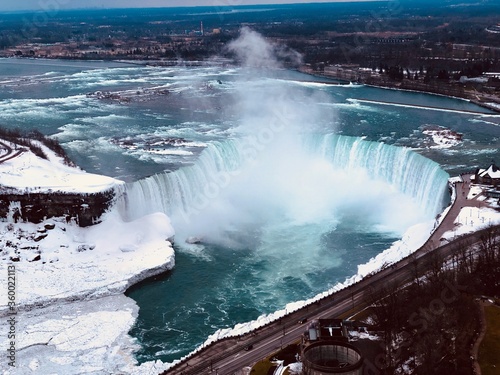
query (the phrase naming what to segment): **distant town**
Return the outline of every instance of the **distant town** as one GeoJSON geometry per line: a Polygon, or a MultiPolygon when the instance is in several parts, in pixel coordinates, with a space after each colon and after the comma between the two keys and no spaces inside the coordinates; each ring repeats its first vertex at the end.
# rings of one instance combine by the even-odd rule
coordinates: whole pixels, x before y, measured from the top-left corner
{"type": "Polygon", "coordinates": [[[462,7],[433,4],[430,8],[424,3],[418,7],[410,1],[386,5],[380,2],[368,3],[354,7],[340,3],[238,7],[169,8],[155,9],[150,12],[132,9],[45,12],[5,14],[0,25],[0,57],[119,60],[130,60],[158,64],[173,64],[201,61],[215,56],[232,57],[224,47],[228,41],[236,38],[241,27],[247,26],[261,33],[278,46],[285,66],[340,79],[378,85],[433,92],[472,99],[497,111],[500,106],[500,33],[499,6],[493,2],[462,7]],[[298,61],[295,51],[303,58],[298,61]]]}

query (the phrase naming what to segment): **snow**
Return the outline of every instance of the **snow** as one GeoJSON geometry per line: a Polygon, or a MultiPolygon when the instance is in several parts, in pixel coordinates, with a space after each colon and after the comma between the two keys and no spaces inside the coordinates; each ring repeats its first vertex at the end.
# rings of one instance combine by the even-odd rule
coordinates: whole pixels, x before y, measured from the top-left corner
{"type": "Polygon", "coordinates": [[[446,128],[438,126],[440,127],[428,127],[422,131],[422,133],[431,137],[433,144],[430,148],[438,148],[436,149],[450,148],[459,144],[462,142],[462,134],[456,132],[446,128]]]}
{"type": "Polygon", "coordinates": [[[478,83],[487,83],[489,78],[487,77],[474,77],[470,78],[466,76],[461,76],[459,80],[460,83],[465,83],[469,82],[478,83]]]}
{"type": "Polygon", "coordinates": [[[275,370],[273,375],[284,375],[285,370],[284,361],[279,360],[277,361],[272,361],[273,364],[277,366],[277,367],[275,370]]]}
{"type": "Polygon", "coordinates": [[[291,375],[298,375],[302,374],[302,363],[298,362],[297,363],[293,363],[288,366],[288,368],[290,372],[291,375]]]}
{"type": "Polygon", "coordinates": [[[344,286],[350,285],[352,283],[359,281],[364,277],[381,269],[391,264],[396,262],[412,253],[423,245],[429,237],[435,223],[434,220],[427,222],[418,224],[408,229],[408,230],[403,236],[401,240],[397,241],[388,249],[379,254],[373,258],[366,264],[358,266],[358,274],[350,278],[344,286]]]}
{"type": "MultiPolygon", "coordinates": [[[[115,211],[105,215],[103,223],[83,229],[74,224],[68,224],[59,219],[55,228],[47,231],[47,237],[38,242],[30,239],[37,230],[37,225],[27,223],[15,224],[16,230],[9,230],[7,223],[0,224],[1,244],[8,244],[9,252],[2,252],[2,262],[9,262],[9,255],[15,250],[21,259],[20,263],[15,263],[18,282],[17,301],[21,306],[44,305],[57,301],[86,298],[122,293],[136,280],[141,279],[144,272],[158,273],[173,267],[174,261],[173,249],[167,239],[173,236],[174,232],[166,215],[160,213],[149,215],[132,222],[124,222],[115,211]],[[33,256],[32,252],[40,254],[41,260],[34,262],[29,261],[33,256]],[[18,250],[22,248],[30,248],[33,250],[18,250]]],[[[0,311],[6,308],[6,301],[0,301],[0,311]]],[[[0,279],[5,279],[7,275],[1,275],[0,279]]]]}
{"type": "Polygon", "coordinates": [[[500,169],[496,169],[493,164],[491,165],[490,165],[488,169],[481,169],[479,170],[479,174],[480,176],[484,176],[488,175],[489,176],[493,179],[500,179],[500,169]]]}
{"type": "MultiPolygon", "coordinates": [[[[127,333],[136,319],[138,308],[134,301],[122,295],[117,295],[90,301],[79,301],[68,304],[56,304],[40,309],[18,313],[16,317],[18,322],[16,326],[17,336],[16,369],[2,365],[4,375],[16,374],[76,374],[131,373],[137,367],[132,355],[137,346],[127,333]]],[[[3,355],[0,361],[4,360],[3,355]]]]}
{"type": "MultiPolygon", "coordinates": [[[[53,219],[54,229],[47,230],[47,237],[36,243],[29,239],[41,226],[33,224],[17,224],[1,223],[0,229],[2,245],[9,242],[13,250],[2,252],[2,262],[15,265],[16,271],[17,333],[17,359],[18,367],[3,374],[34,373],[38,374],[77,373],[85,374],[104,373],[148,374],[149,369],[166,367],[162,364],[148,363],[139,367],[133,358],[133,351],[138,348],[128,334],[135,321],[138,309],[135,302],[122,294],[130,285],[145,278],[173,268],[174,264],[174,252],[170,243],[166,239],[175,235],[167,216],[161,213],[146,216],[132,222],[124,222],[116,211],[105,214],[104,222],[95,226],[82,228],[61,219],[53,219]],[[20,262],[10,263],[8,258],[20,242],[36,248],[42,259],[35,262],[29,262],[28,251],[19,251],[20,262]]],[[[6,299],[1,299],[0,315],[7,315],[6,299]]],[[[7,319],[0,320],[0,332],[8,332],[7,319]]],[[[8,369],[6,356],[1,356],[0,361],[2,368],[8,369]]],[[[7,347],[6,334],[1,334],[0,345],[7,347]]],[[[7,286],[7,273],[1,273],[0,281],[7,286]]]]}
{"type": "Polygon", "coordinates": [[[152,154],[165,155],[175,155],[186,156],[193,155],[193,152],[189,151],[181,150],[175,150],[169,149],[171,150],[150,150],[146,151],[152,154]]]}
{"type": "Polygon", "coordinates": [[[122,181],[110,177],[88,173],[78,168],[73,167],[64,164],[61,158],[57,156],[45,146],[38,142],[37,145],[42,148],[45,153],[48,157],[48,160],[39,158],[30,151],[26,150],[19,155],[13,158],[0,163],[0,184],[4,186],[13,188],[23,191],[29,190],[31,192],[56,192],[54,191],[77,193],[95,193],[105,191],[124,184],[122,181]]]}
{"type": "Polygon", "coordinates": [[[450,241],[457,236],[458,236],[474,232],[492,225],[496,225],[500,224],[500,212],[492,208],[486,207],[476,208],[478,207],[463,207],[454,222],[454,230],[446,232],[442,237],[450,241]]]}
{"type": "Polygon", "coordinates": [[[481,186],[477,185],[471,185],[470,188],[469,192],[467,196],[467,199],[470,200],[481,194],[483,192],[483,188],[481,186]]]}
{"type": "Polygon", "coordinates": [[[355,340],[365,340],[378,341],[382,339],[379,336],[371,334],[367,332],[349,331],[349,335],[355,340]]]}
{"type": "Polygon", "coordinates": [[[489,106],[500,110],[500,104],[495,102],[486,102],[488,103],[484,103],[489,106]]]}
{"type": "MultiPolygon", "coordinates": [[[[139,347],[128,334],[136,319],[138,308],[134,301],[123,294],[132,284],[173,268],[175,261],[174,251],[169,240],[175,234],[169,219],[164,213],[150,214],[130,222],[125,221],[115,207],[103,215],[101,224],[83,228],[63,218],[53,218],[41,224],[0,222],[0,263],[15,267],[16,297],[15,315],[10,315],[7,298],[0,298],[0,346],[8,348],[9,317],[16,316],[16,367],[8,366],[7,355],[0,357],[0,366],[5,374],[108,374],[112,373],[137,374],[155,374],[164,371],[165,364],[151,362],[138,366],[132,353],[139,347]]],[[[90,193],[114,188],[123,182],[108,177],[89,174],[76,168],[64,165],[60,159],[48,150],[49,160],[42,160],[27,150],[18,156],[0,163],[0,184],[24,191],[48,192],[57,190],[65,192],[90,193]]],[[[0,278],[1,285],[8,285],[8,273],[2,271],[0,278]]]]}

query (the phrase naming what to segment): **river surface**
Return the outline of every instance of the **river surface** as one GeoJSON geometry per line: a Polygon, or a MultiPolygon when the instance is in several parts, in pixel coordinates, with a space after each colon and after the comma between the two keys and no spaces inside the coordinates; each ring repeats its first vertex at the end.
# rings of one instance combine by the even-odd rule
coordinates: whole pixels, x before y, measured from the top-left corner
{"type": "Polygon", "coordinates": [[[143,283],[127,293],[140,304],[140,316],[131,333],[143,347],[136,355],[140,362],[155,359],[171,361],[188,354],[219,328],[230,327],[285,307],[287,303],[315,296],[358,272],[356,268],[400,239],[410,226],[433,220],[449,200],[446,185],[448,176],[488,165],[500,157],[500,116],[465,101],[433,95],[353,85],[334,86],[322,79],[287,70],[243,69],[221,63],[195,67],[156,67],[115,62],[0,59],[0,124],[11,128],[36,129],[59,140],[72,159],[85,170],[126,180],[128,201],[120,208],[129,220],[153,211],[164,211],[171,217],[176,233],[176,269],[154,281],[143,283]],[[463,134],[461,140],[448,147],[436,144],[428,130],[447,129],[463,134]],[[395,102],[400,105],[379,104],[363,100],[395,102]],[[442,110],[412,106],[438,107],[442,110]]]}

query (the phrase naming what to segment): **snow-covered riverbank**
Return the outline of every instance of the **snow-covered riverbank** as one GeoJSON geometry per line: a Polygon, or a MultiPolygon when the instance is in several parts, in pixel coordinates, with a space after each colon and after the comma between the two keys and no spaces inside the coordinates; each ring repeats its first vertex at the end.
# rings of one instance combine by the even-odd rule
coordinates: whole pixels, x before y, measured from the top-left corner
{"type": "MultiPolygon", "coordinates": [[[[173,268],[175,261],[174,251],[168,239],[173,237],[174,231],[167,216],[161,213],[148,215],[131,222],[124,222],[116,208],[111,208],[101,219],[101,224],[83,228],[67,218],[48,218],[40,224],[14,222],[12,217],[0,224],[0,260],[7,271],[0,274],[0,285],[5,286],[0,303],[0,344],[4,348],[15,347],[14,360],[7,350],[0,358],[0,365],[4,374],[82,374],[149,373],[152,363],[138,367],[133,355],[136,346],[128,333],[136,319],[138,308],[134,301],[123,295],[127,288],[140,281],[173,268]],[[7,293],[9,280],[13,286],[9,295],[15,297],[15,306],[10,305],[7,293]]],[[[121,186],[122,182],[104,176],[92,175],[64,165],[52,153],[49,161],[38,158],[28,150],[20,155],[2,163],[0,169],[0,183],[3,188],[21,190],[21,182],[38,192],[64,191],[88,193],[121,186]]]]}
{"type": "MultiPolygon", "coordinates": [[[[35,224],[17,224],[9,231],[7,222],[1,225],[2,242],[18,243],[25,247],[38,246],[37,250],[25,248],[20,251],[21,257],[20,262],[10,262],[8,254],[2,256],[2,263],[15,265],[16,295],[16,368],[7,366],[7,355],[0,357],[0,362],[5,374],[56,374],[77,373],[100,374],[144,372],[137,367],[132,353],[136,347],[128,333],[135,322],[138,309],[134,301],[122,294],[131,284],[174,268],[174,252],[170,243],[166,239],[174,235],[169,220],[164,214],[154,214],[126,224],[114,213],[110,213],[101,224],[88,228],[82,228],[53,220],[55,228],[49,231],[47,237],[37,243],[26,238],[37,232],[35,224]],[[31,261],[33,253],[41,256],[39,260],[31,261]],[[20,232],[24,237],[18,239],[20,232]]],[[[2,298],[1,305],[0,335],[3,348],[7,348],[8,312],[6,298],[2,298]]],[[[1,285],[7,285],[7,273],[2,273],[0,280],[1,285]]]]}

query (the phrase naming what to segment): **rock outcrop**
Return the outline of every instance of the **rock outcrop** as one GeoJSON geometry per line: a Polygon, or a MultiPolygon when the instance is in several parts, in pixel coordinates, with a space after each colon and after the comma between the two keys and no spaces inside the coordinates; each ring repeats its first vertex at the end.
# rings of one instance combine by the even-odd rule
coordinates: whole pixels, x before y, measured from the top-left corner
{"type": "Polygon", "coordinates": [[[68,222],[72,221],[76,222],[79,226],[84,227],[99,223],[101,216],[112,206],[116,193],[111,189],[103,192],[87,194],[67,193],[60,192],[56,193],[35,193],[15,194],[11,193],[5,194],[0,193],[0,218],[5,219],[12,218],[14,222],[29,222],[37,224],[42,222],[47,219],[55,217],[66,217],[68,222]]]}

